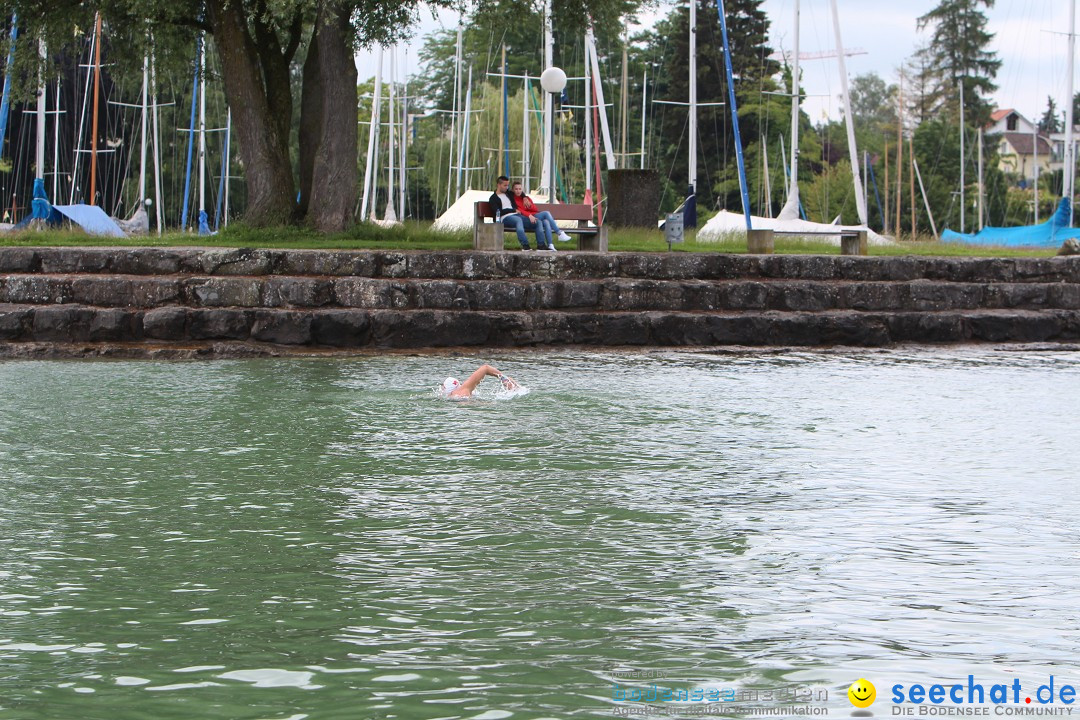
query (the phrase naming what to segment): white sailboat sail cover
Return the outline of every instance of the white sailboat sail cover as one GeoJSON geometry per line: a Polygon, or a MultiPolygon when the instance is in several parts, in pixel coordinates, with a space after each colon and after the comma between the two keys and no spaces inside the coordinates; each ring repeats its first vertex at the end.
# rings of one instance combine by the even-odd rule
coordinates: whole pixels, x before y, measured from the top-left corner
{"type": "Polygon", "coordinates": [[[492,191],[472,190],[467,190],[459,197],[455,203],[436,219],[432,226],[432,230],[443,232],[456,232],[472,228],[475,213],[474,206],[477,201],[487,202],[490,198],[492,191]]]}
{"type": "MultiPolygon", "coordinates": [[[[868,244],[879,245],[891,245],[894,241],[862,226],[819,223],[797,219],[765,218],[752,216],[751,220],[753,229],[770,229],[780,232],[808,233],[807,239],[840,245],[842,231],[868,230],[868,244]]],[[[733,234],[746,233],[745,215],[722,210],[707,222],[697,234],[697,240],[704,242],[718,241],[733,234]]]]}

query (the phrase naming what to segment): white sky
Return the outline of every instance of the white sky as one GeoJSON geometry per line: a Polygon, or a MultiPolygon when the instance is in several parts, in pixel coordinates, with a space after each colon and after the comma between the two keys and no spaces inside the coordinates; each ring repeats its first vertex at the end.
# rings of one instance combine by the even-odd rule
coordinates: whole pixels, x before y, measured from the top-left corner
{"type": "MultiPolygon", "coordinates": [[[[1012,107],[1031,119],[1037,119],[1045,109],[1047,96],[1051,94],[1062,112],[1067,92],[1067,38],[1070,0],[997,0],[989,12],[988,30],[996,35],[991,45],[1003,62],[995,83],[1000,87],[993,97],[998,107],[1012,107]]],[[[875,0],[837,0],[844,44],[848,49],[861,48],[868,53],[846,58],[849,76],[875,71],[889,82],[897,82],[899,66],[922,44],[929,41],[929,30],[919,33],[915,19],[935,6],[938,0],[907,0],[902,2],[875,0]]],[[[827,116],[837,118],[840,114],[840,81],[836,59],[803,61],[803,88],[809,96],[803,107],[815,125],[827,116]]],[[[833,50],[835,45],[829,0],[801,0],[800,48],[803,53],[833,50]]],[[[791,49],[795,0],[765,0],[763,7],[771,19],[770,40],[774,49],[791,49]]],[[[425,10],[416,36],[408,46],[407,72],[417,73],[417,51],[422,45],[422,35],[442,27],[456,27],[458,15],[443,10],[434,18],[425,10]]],[[[374,76],[375,64],[372,53],[362,53],[356,58],[361,80],[374,76]]],[[[647,25],[668,12],[676,3],[664,1],[658,10],[641,19],[647,25]]],[[[384,78],[389,74],[389,65],[384,66],[384,78]]]]}

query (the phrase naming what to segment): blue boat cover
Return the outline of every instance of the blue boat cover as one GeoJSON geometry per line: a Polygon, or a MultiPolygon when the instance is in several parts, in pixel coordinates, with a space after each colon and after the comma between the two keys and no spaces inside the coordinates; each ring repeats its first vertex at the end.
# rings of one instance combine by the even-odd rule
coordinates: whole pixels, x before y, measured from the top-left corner
{"type": "Polygon", "coordinates": [[[67,222],[73,223],[89,234],[116,237],[127,237],[120,227],[100,207],[82,204],[59,206],[54,206],[49,203],[44,187],[44,180],[36,177],[33,186],[32,213],[14,226],[16,230],[22,230],[27,228],[32,220],[41,220],[48,226],[61,226],[67,222]]]}
{"type": "Polygon", "coordinates": [[[89,234],[114,237],[127,237],[120,227],[102,209],[97,206],[82,204],[53,206],[53,209],[89,234]]]}
{"type": "Polygon", "coordinates": [[[1057,210],[1049,220],[1038,225],[1006,228],[986,227],[976,233],[962,234],[947,229],[943,231],[941,238],[943,242],[1016,247],[1058,247],[1067,240],[1073,238],[1080,238],[1080,229],[1070,227],[1069,220],[1070,202],[1068,198],[1062,197],[1057,210]]]}

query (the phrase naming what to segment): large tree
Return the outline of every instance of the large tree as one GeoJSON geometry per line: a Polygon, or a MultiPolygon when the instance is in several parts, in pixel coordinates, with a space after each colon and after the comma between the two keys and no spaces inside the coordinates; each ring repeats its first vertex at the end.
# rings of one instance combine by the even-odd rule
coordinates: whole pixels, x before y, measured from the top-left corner
{"type": "Polygon", "coordinates": [[[1002,63],[989,47],[994,35],[986,30],[987,16],[983,9],[993,7],[994,0],[941,0],[936,6],[917,20],[919,29],[932,28],[931,41],[927,49],[929,68],[936,80],[929,94],[931,111],[935,113],[943,109],[953,116],[958,112],[961,89],[966,105],[966,113],[972,124],[980,125],[988,121],[991,110],[989,95],[998,88],[993,82],[1002,63]]]}
{"type": "MultiPolygon", "coordinates": [[[[357,185],[356,157],[357,77],[353,58],[357,48],[397,40],[409,32],[422,4],[420,0],[119,0],[33,2],[29,0],[0,1],[0,13],[17,16],[25,37],[42,37],[55,49],[86,33],[97,11],[105,18],[116,62],[131,61],[161,44],[169,45],[203,32],[212,36],[220,58],[223,80],[247,184],[247,222],[257,226],[303,221],[322,231],[340,231],[352,223],[357,185]],[[295,170],[290,152],[296,73],[301,74],[298,157],[295,170]],[[296,62],[300,49],[305,50],[302,68],[296,62]],[[300,177],[299,203],[294,177],[300,177]]],[[[21,67],[30,67],[37,59],[33,42],[19,46],[21,67]]],[[[453,0],[428,0],[427,5],[449,5],[453,0]]],[[[24,74],[30,86],[36,71],[24,74]]]]}

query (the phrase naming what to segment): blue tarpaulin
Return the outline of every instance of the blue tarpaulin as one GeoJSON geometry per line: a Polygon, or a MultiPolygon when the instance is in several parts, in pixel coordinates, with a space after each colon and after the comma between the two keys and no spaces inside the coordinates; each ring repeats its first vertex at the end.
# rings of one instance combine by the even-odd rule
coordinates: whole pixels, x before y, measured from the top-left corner
{"type": "Polygon", "coordinates": [[[1058,247],[1070,238],[1080,238],[1080,229],[1070,227],[1069,220],[1070,199],[1062,197],[1057,210],[1049,220],[1038,225],[1005,228],[986,227],[976,233],[962,234],[947,229],[943,231],[941,239],[945,242],[1016,247],[1058,247]]]}
{"type": "Polygon", "coordinates": [[[75,205],[53,206],[57,212],[89,234],[114,237],[127,237],[111,217],[106,214],[102,209],[97,206],[82,204],[75,205]]]}

